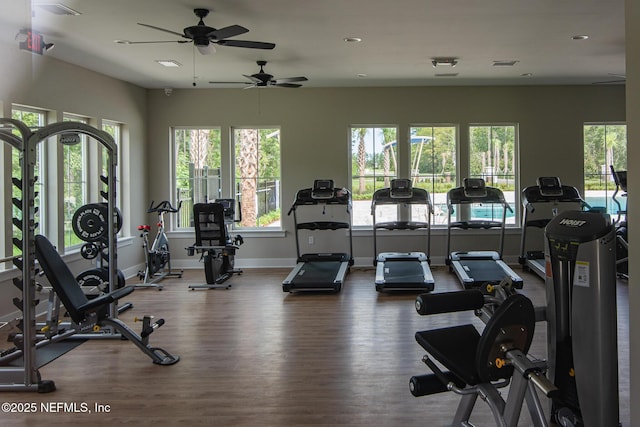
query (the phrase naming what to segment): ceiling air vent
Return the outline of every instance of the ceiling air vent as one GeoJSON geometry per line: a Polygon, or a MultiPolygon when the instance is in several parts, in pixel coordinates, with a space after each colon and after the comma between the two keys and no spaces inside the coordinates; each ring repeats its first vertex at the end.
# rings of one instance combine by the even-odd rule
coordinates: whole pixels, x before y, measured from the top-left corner
{"type": "Polygon", "coordinates": [[[517,60],[494,60],[493,62],[493,66],[504,67],[508,67],[516,65],[519,61],[517,60]]]}

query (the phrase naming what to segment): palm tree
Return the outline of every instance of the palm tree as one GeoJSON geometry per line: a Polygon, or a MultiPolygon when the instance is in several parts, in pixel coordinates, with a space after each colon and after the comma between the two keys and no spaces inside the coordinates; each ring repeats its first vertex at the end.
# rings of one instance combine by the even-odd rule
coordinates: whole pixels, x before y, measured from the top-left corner
{"type": "Polygon", "coordinates": [[[367,128],[359,128],[355,131],[358,138],[358,150],[357,159],[359,182],[359,190],[358,188],[359,195],[365,193],[366,189],[365,175],[366,165],[366,157],[365,136],[368,130],[367,128]]]}
{"type": "Polygon", "coordinates": [[[210,130],[208,129],[192,129],[190,132],[190,139],[191,143],[189,147],[190,153],[190,159],[194,169],[193,184],[193,193],[192,198],[194,203],[202,202],[206,202],[204,167],[205,167],[208,153],[210,130]]]}
{"type": "Polygon", "coordinates": [[[240,171],[241,194],[242,206],[242,219],[241,226],[255,226],[257,223],[257,208],[255,195],[257,194],[258,162],[258,129],[239,129],[240,151],[240,158],[237,160],[240,171]]]}
{"type": "Polygon", "coordinates": [[[390,150],[392,150],[390,143],[396,139],[396,128],[382,128],[383,138],[383,144],[384,156],[383,160],[384,178],[384,187],[390,187],[390,150]],[[385,147],[389,147],[388,149],[385,147]]]}

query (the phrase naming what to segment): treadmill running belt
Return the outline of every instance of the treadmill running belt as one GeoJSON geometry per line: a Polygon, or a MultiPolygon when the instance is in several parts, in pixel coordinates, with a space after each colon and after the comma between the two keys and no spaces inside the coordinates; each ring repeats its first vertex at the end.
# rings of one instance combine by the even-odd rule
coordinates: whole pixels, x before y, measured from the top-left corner
{"type": "Polygon", "coordinates": [[[481,283],[501,281],[504,277],[509,276],[498,264],[492,261],[482,260],[472,260],[468,259],[461,261],[461,263],[467,273],[476,283],[480,282],[481,283]]]}
{"type": "Polygon", "coordinates": [[[414,259],[415,260],[386,260],[384,266],[384,279],[386,284],[415,284],[423,287],[425,279],[422,265],[414,259]]]}
{"type": "Polygon", "coordinates": [[[309,285],[323,285],[332,286],[342,263],[339,261],[323,261],[321,262],[306,262],[302,268],[298,273],[293,280],[294,286],[309,285]]]}

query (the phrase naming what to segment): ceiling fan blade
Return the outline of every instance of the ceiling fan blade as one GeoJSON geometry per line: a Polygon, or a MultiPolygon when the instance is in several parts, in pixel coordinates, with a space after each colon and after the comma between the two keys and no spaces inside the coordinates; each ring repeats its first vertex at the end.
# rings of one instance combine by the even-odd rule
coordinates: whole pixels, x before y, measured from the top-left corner
{"type": "Polygon", "coordinates": [[[276,48],[274,43],[252,41],[240,40],[220,40],[218,41],[212,41],[215,43],[220,44],[218,45],[237,47],[259,49],[264,49],[268,50],[276,48]]]}
{"type": "Polygon", "coordinates": [[[242,75],[251,81],[251,82],[256,83],[261,83],[262,81],[258,78],[251,75],[248,75],[244,74],[242,75]]]}
{"type": "Polygon", "coordinates": [[[300,87],[303,85],[292,83],[275,83],[271,85],[274,86],[279,87],[296,88],[300,87]]]}
{"type": "Polygon", "coordinates": [[[122,44],[147,44],[168,43],[188,43],[191,41],[189,40],[177,40],[155,41],[136,41],[122,40],[118,40],[117,43],[122,44]]]}
{"type": "Polygon", "coordinates": [[[254,83],[250,82],[233,82],[225,81],[227,82],[217,81],[209,81],[210,84],[232,84],[236,85],[238,84],[251,85],[254,83]]]}
{"type": "Polygon", "coordinates": [[[597,85],[616,84],[626,83],[626,79],[622,79],[624,80],[620,80],[602,81],[594,82],[591,84],[597,85]]]}
{"type": "Polygon", "coordinates": [[[207,34],[207,37],[214,40],[222,40],[228,38],[237,36],[248,32],[248,29],[239,25],[230,26],[215,30],[207,34]]]}
{"type": "Polygon", "coordinates": [[[282,78],[278,78],[276,79],[276,83],[289,83],[306,81],[309,80],[305,77],[301,76],[299,77],[282,78]]]}
{"type": "Polygon", "coordinates": [[[141,23],[136,23],[141,26],[142,26],[161,31],[175,35],[180,36],[178,37],[188,38],[182,33],[180,33],[170,30],[159,27],[141,23]]]}

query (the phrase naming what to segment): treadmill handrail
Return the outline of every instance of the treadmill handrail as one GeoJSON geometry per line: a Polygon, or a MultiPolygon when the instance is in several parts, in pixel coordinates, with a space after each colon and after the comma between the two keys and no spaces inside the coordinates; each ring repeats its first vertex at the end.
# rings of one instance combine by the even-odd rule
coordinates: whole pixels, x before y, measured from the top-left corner
{"type": "Polygon", "coordinates": [[[469,229],[486,229],[499,228],[503,226],[503,222],[499,221],[475,220],[468,220],[466,221],[455,221],[450,223],[450,228],[469,229]]]}
{"type": "Polygon", "coordinates": [[[411,197],[391,197],[391,187],[375,190],[372,198],[371,213],[373,220],[374,265],[376,262],[376,258],[378,253],[377,244],[377,230],[383,228],[389,230],[404,230],[427,229],[426,255],[428,259],[430,255],[431,227],[431,217],[434,213],[433,207],[429,193],[426,189],[413,187],[411,197]],[[377,222],[376,213],[376,206],[381,205],[425,205],[427,208],[427,222],[409,221],[393,221],[377,222]]]}
{"type": "Polygon", "coordinates": [[[425,229],[429,228],[429,222],[411,221],[388,221],[386,222],[380,222],[375,224],[374,226],[376,229],[397,230],[408,230],[425,229]]]}
{"type": "Polygon", "coordinates": [[[350,224],[346,222],[330,221],[312,221],[310,222],[305,222],[296,224],[297,229],[302,230],[302,229],[309,230],[329,230],[348,229],[350,224]]]}
{"type": "Polygon", "coordinates": [[[450,208],[454,205],[480,203],[488,203],[499,204],[511,209],[502,192],[499,188],[487,186],[486,188],[486,194],[482,196],[469,196],[465,194],[464,187],[461,186],[450,190],[447,193],[447,203],[450,208]]]}
{"type": "Polygon", "coordinates": [[[535,209],[534,205],[538,203],[577,203],[581,204],[583,208],[589,206],[586,201],[582,198],[578,189],[574,187],[566,185],[562,185],[562,195],[549,195],[541,194],[539,186],[528,186],[522,190],[522,205],[532,213],[535,209]]]}
{"type": "Polygon", "coordinates": [[[427,190],[420,188],[413,188],[411,197],[406,197],[400,198],[391,196],[391,188],[383,188],[375,191],[372,197],[372,202],[371,206],[372,214],[376,206],[381,205],[418,204],[427,205],[430,213],[433,213],[433,206],[427,190]]]}
{"type": "Polygon", "coordinates": [[[320,199],[312,197],[313,188],[306,188],[298,191],[287,215],[289,215],[296,210],[298,206],[316,205],[347,205],[349,210],[351,206],[351,194],[349,190],[345,188],[336,188],[333,189],[333,197],[320,199]]]}
{"type": "Polygon", "coordinates": [[[314,230],[327,230],[348,229],[348,242],[349,250],[348,255],[349,261],[349,265],[353,265],[353,246],[352,217],[351,210],[352,204],[351,193],[348,189],[335,187],[333,190],[333,197],[317,199],[313,198],[313,188],[307,188],[297,191],[294,201],[287,215],[293,213],[296,248],[296,253],[298,260],[301,255],[299,236],[299,229],[314,230]],[[303,222],[299,223],[297,216],[297,206],[314,206],[317,205],[341,205],[346,206],[346,214],[347,222],[327,221],[303,222]],[[332,222],[333,225],[342,224],[336,228],[331,227],[332,222]]]}
{"type": "Polygon", "coordinates": [[[502,259],[506,224],[506,217],[507,211],[513,212],[503,193],[499,188],[488,186],[484,187],[486,191],[480,196],[470,196],[465,191],[465,187],[461,186],[452,189],[447,192],[447,204],[448,208],[447,229],[447,252],[448,262],[451,258],[451,229],[456,228],[462,229],[469,228],[483,228],[472,226],[472,224],[492,223],[495,222],[495,226],[485,227],[484,228],[500,228],[499,246],[498,253],[500,259],[502,259]],[[473,204],[475,203],[490,204],[498,204],[502,206],[502,210],[501,221],[472,220],[462,221],[452,221],[452,216],[455,212],[454,205],[473,204]],[[467,227],[462,226],[463,223],[468,223],[467,227]]]}

